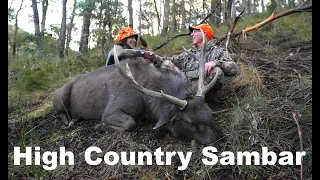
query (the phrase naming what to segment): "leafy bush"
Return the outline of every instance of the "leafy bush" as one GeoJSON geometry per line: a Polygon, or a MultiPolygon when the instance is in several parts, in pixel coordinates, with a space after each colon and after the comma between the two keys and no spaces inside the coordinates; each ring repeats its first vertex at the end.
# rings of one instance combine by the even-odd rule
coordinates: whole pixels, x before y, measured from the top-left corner
{"type": "Polygon", "coordinates": [[[17,79],[17,83],[16,84],[18,87],[20,89],[24,91],[24,90],[28,92],[36,90],[45,89],[47,86],[48,88],[49,83],[47,79],[47,74],[46,72],[41,70],[39,71],[33,71],[29,69],[27,69],[22,72],[23,74],[17,79]]]}

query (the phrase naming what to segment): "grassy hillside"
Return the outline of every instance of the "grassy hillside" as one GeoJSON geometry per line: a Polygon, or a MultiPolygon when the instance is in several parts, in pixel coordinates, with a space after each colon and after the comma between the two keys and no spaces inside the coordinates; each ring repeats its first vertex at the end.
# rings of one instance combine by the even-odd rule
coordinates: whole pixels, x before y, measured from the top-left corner
{"type": "MultiPolygon", "coordinates": [[[[251,165],[222,165],[206,166],[201,162],[203,146],[193,142],[186,142],[169,135],[160,139],[150,139],[153,124],[138,122],[139,126],[133,133],[124,133],[112,132],[100,133],[92,129],[99,121],[82,121],[71,130],[62,130],[63,123],[59,121],[53,111],[51,103],[55,90],[79,74],[83,74],[104,65],[105,61],[100,55],[101,50],[93,49],[87,54],[79,57],[75,54],[65,61],[61,61],[53,55],[39,57],[32,54],[27,54],[16,60],[9,63],[8,92],[8,179],[93,179],[221,179],[298,179],[301,173],[300,166],[294,165],[281,165],[277,164],[273,166],[251,165]],[[170,166],[125,166],[120,163],[114,166],[107,166],[103,163],[97,166],[89,166],[84,160],[84,151],[89,147],[94,145],[100,147],[104,152],[111,151],[129,151],[136,152],[149,150],[153,152],[159,147],[168,151],[194,152],[187,169],[183,171],[178,171],[179,161],[170,166]],[[59,165],[52,171],[48,171],[37,165],[13,165],[13,146],[18,146],[22,148],[40,146],[41,152],[50,151],[58,151],[62,145],[73,152],[75,157],[75,166],[59,165]]],[[[229,49],[241,70],[241,74],[232,78],[227,78],[212,108],[216,112],[214,120],[223,135],[216,146],[218,152],[227,151],[236,152],[240,151],[261,152],[261,147],[266,147],[277,154],[283,151],[297,152],[301,150],[300,142],[306,154],[303,160],[303,179],[312,179],[312,17],[312,13],[298,13],[278,19],[267,25],[255,31],[248,33],[245,41],[242,36],[236,37],[230,44],[229,49]],[[302,133],[302,142],[298,137],[298,124],[302,133]]],[[[155,52],[161,55],[169,55],[182,52],[182,45],[186,48],[191,47],[191,37],[184,36],[175,39],[155,52]]],[[[253,25],[267,18],[269,14],[262,14],[240,20],[235,31],[253,25]]],[[[165,36],[153,36],[143,35],[149,47],[153,47],[176,34],[169,34],[165,36]]],[[[226,32],[226,26],[214,27],[215,36],[220,37],[226,32]]]]}

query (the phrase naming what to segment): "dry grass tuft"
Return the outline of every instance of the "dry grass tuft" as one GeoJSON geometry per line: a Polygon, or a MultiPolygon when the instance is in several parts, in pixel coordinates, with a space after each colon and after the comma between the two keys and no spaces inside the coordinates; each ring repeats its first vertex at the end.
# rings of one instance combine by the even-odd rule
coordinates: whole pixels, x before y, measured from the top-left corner
{"type": "Polygon", "coordinates": [[[248,66],[241,62],[238,62],[238,66],[240,70],[240,74],[233,79],[232,84],[235,88],[242,87],[247,87],[251,90],[261,92],[261,89],[262,91],[264,87],[263,84],[263,79],[261,75],[256,68],[252,66],[248,66]]]}

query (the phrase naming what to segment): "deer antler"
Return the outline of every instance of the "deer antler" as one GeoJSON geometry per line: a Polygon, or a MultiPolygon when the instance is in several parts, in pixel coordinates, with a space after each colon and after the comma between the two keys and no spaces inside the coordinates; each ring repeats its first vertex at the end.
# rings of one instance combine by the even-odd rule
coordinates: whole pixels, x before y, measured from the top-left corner
{"type": "Polygon", "coordinates": [[[187,104],[188,103],[186,100],[182,100],[173,96],[165,94],[162,90],[160,93],[155,91],[144,88],[144,87],[137,83],[133,76],[129,67],[128,63],[126,63],[126,70],[122,69],[119,62],[118,56],[116,50],[116,46],[114,46],[114,60],[117,68],[124,77],[130,80],[137,89],[141,92],[147,95],[157,98],[162,98],[167,100],[173,104],[177,105],[180,109],[181,110],[183,110],[187,104]]]}
{"type": "Polygon", "coordinates": [[[205,33],[200,29],[202,34],[203,40],[202,46],[200,54],[199,63],[199,73],[198,90],[196,96],[200,96],[204,97],[207,92],[214,86],[218,78],[218,76],[221,72],[220,73],[221,69],[217,67],[216,68],[217,70],[215,76],[208,85],[205,86],[204,84],[205,70],[205,60],[204,51],[206,44],[205,33]]]}

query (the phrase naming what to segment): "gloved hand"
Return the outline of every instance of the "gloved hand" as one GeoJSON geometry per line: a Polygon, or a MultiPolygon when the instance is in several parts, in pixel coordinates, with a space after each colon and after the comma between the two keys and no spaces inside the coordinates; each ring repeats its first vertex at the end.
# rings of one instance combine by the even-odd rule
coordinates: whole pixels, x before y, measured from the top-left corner
{"type": "Polygon", "coordinates": [[[149,51],[144,51],[144,57],[143,55],[144,58],[149,60],[156,55],[154,54],[156,53],[149,51]]]}
{"type": "Polygon", "coordinates": [[[146,60],[148,63],[152,62],[152,60],[155,56],[155,53],[150,51],[144,51],[144,56],[143,56],[146,60]]]}

